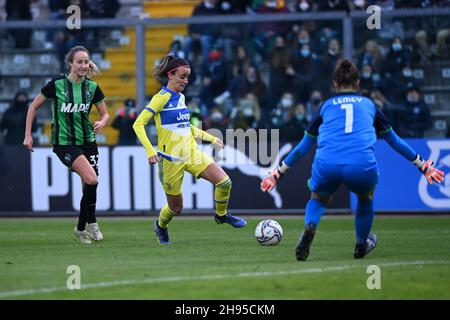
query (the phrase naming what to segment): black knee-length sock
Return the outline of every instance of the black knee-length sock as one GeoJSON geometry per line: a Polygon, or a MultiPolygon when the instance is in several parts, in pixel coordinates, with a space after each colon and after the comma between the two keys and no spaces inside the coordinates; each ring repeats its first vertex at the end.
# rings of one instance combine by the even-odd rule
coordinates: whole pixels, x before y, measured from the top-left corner
{"type": "Polygon", "coordinates": [[[93,185],[85,184],[83,192],[83,196],[81,200],[80,207],[80,218],[84,216],[84,223],[95,223],[96,221],[95,213],[96,209],[97,189],[98,184],[93,185]]]}

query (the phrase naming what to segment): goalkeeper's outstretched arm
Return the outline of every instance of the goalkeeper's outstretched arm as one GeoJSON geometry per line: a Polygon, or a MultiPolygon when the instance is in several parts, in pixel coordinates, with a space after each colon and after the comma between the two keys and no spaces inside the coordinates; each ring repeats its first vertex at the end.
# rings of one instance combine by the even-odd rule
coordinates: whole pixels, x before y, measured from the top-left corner
{"type": "Polygon", "coordinates": [[[433,165],[434,164],[432,160],[425,160],[401,138],[395,133],[392,128],[382,135],[382,136],[394,150],[413,163],[426,178],[429,184],[437,183],[441,183],[444,179],[444,172],[435,168],[433,165]]]}
{"type": "Polygon", "coordinates": [[[297,161],[308,153],[311,149],[316,141],[316,138],[312,136],[306,132],[303,138],[297,145],[289,154],[283,162],[275,169],[270,171],[268,176],[261,182],[261,190],[265,192],[266,191],[271,191],[279,180],[297,161]]]}

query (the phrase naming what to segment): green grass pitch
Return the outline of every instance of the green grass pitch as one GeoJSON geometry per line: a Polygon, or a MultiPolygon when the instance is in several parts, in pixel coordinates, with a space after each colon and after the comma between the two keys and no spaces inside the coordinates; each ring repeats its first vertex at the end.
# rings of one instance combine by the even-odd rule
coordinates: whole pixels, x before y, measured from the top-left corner
{"type": "Polygon", "coordinates": [[[294,249],[303,225],[303,218],[274,217],[284,228],[284,238],[278,246],[262,247],[254,239],[254,229],[257,223],[268,217],[251,217],[247,226],[242,229],[235,229],[228,225],[217,225],[212,218],[177,218],[170,225],[170,234],[173,245],[159,246],[151,227],[153,218],[98,218],[105,240],[86,246],[74,240],[73,228],[77,219],[0,219],[0,299],[210,299],[435,299],[450,299],[450,216],[430,216],[376,217],[373,229],[379,239],[377,248],[362,260],[353,260],[354,238],[353,218],[325,216],[318,229],[308,262],[297,262],[294,255],[294,249]],[[70,275],[66,272],[69,265],[79,265],[81,273],[81,290],[68,290],[65,283],[70,275]],[[380,289],[368,289],[367,282],[371,274],[366,271],[371,264],[380,267],[380,289]]]}

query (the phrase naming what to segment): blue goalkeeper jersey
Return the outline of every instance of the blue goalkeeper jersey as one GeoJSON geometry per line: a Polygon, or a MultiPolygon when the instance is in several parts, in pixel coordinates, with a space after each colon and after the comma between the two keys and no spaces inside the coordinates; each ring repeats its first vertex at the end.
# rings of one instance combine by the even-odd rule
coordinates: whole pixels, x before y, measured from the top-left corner
{"type": "Polygon", "coordinates": [[[371,166],[376,165],[376,160],[374,152],[374,148],[377,138],[377,134],[384,134],[392,129],[383,113],[379,111],[370,99],[355,93],[340,93],[325,101],[321,106],[311,121],[306,131],[309,136],[317,138],[317,148],[315,156],[315,161],[326,164],[349,165],[364,165],[371,166]]]}

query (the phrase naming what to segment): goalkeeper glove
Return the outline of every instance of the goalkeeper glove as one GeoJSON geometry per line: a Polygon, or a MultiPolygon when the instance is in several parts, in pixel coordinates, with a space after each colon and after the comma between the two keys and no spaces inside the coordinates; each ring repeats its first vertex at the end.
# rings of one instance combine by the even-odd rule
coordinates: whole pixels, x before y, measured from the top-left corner
{"type": "Polygon", "coordinates": [[[429,184],[433,184],[433,182],[440,183],[444,180],[444,172],[440,170],[436,169],[433,165],[435,163],[431,160],[424,161],[424,159],[419,155],[418,154],[416,158],[413,162],[419,170],[426,178],[429,184]]]}
{"type": "Polygon", "coordinates": [[[262,191],[264,192],[273,190],[276,184],[287,171],[289,168],[283,161],[282,164],[276,169],[269,171],[269,173],[267,177],[263,179],[260,185],[262,191]]]}

